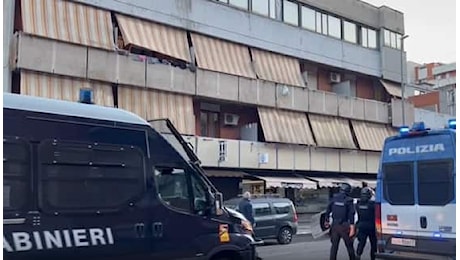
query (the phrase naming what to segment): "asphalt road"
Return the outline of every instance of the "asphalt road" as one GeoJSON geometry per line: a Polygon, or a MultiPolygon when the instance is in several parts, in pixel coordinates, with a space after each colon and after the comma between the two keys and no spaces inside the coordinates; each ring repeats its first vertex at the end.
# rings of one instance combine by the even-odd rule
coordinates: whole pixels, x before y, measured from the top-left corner
{"type": "MultiPolygon", "coordinates": [[[[323,238],[316,240],[313,239],[311,235],[302,235],[294,237],[293,242],[287,245],[279,245],[274,241],[265,241],[265,245],[258,247],[259,256],[263,258],[263,260],[303,260],[307,259],[318,260],[329,260],[329,252],[331,244],[329,238],[323,238]]],[[[341,240],[337,256],[337,260],[349,260],[344,243],[341,240]]],[[[369,251],[370,247],[367,241],[361,260],[370,260],[369,251]]],[[[355,252],[357,245],[357,241],[355,238],[355,252]]]]}

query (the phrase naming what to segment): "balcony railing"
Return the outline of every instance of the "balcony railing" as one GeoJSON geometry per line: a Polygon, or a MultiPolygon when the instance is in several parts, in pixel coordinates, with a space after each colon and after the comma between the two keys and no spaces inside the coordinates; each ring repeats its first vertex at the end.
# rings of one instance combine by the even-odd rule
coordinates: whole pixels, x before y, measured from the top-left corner
{"type": "Polygon", "coordinates": [[[297,145],[279,144],[215,138],[205,137],[195,137],[185,136],[188,141],[192,143],[198,156],[202,162],[203,166],[229,168],[238,168],[261,169],[311,171],[325,171],[351,173],[377,173],[380,152],[372,152],[341,149],[334,149],[311,147],[297,145]],[[225,154],[222,154],[222,146],[225,145],[225,154]]]}

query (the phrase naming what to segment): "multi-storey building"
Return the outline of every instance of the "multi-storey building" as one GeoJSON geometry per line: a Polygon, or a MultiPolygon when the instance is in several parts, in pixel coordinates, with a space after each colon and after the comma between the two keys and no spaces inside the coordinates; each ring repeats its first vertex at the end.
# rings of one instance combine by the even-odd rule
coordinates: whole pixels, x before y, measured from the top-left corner
{"type": "Polygon", "coordinates": [[[385,137],[395,133],[394,127],[411,123],[410,106],[406,105],[406,122],[401,121],[401,67],[406,62],[400,39],[404,32],[403,14],[386,6],[377,7],[358,0],[303,0],[299,1],[277,0],[119,0],[46,0],[40,1],[4,0],[4,50],[10,54],[4,62],[4,91],[76,101],[80,87],[92,88],[96,104],[126,109],[148,120],[167,116],[193,146],[212,180],[229,198],[244,189],[262,193],[273,187],[291,198],[302,193],[303,188],[327,187],[338,181],[347,181],[357,186],[365,179],[371,184],[377,172],[381,149],[385,137]]]}

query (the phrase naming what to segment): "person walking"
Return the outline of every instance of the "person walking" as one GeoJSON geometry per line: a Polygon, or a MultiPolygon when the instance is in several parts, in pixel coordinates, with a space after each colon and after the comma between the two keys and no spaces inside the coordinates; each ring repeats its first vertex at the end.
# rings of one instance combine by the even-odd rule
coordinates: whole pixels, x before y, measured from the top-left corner
{"type": "Polygon", "coordinates": [[[238,207],[238,211],[243,214],[243,215],[251,224],[254,229],[255,226],[255,221],[253,212],[253,208],[251,202],[250,203],[251,196],[250,192],[245,192],[241,201],[239,202],[238,207]]]}
{"type": "Polygon", "coordinates": [[[376,258],[377,242],[375,220],[375,202],[371,200],[373,194],[372,190],[368,187],[364,187],[361,191],[360,195],[360,199],[357,206],[358,218],[357,226],[358,230],[357,235],[358,240],[357,253],[357,260],[361,258],[367,239],[368,237],[371,245],[370,254],[371,260],[375,260],[376,258]]]}
{"type": "Polygon", "coordinates": [[[325,220],[325,226],[330,228],[331,243],[332,243],[330,251],[330,260],[336,260],[340,239],[342,238],[346,246],[349,257],[350,260],[355,260],[355,254],[353,246],[353,237],[355,234],[355,230],[354,219],[355,211],[352,198],[349,195],[351,191],[351,186],[346,183],[341,183],[339,193],[334,195],[327,208],[325,220]],[[329,216],[332,212],[332,226],[329,221],[329,216]]]}

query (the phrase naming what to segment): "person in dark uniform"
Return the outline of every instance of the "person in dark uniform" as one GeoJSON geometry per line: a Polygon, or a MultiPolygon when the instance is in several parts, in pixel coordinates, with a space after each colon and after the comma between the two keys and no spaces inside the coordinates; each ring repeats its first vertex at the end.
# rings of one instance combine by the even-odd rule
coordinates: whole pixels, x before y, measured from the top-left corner
{"type": "Polygon", "coordinates": [[[370,254],[371,260],[376,260],[375,256],[377,248],[377,243],[375,222],[375,218],[374,201],[371,200],[373,194],[372,190],[368,187],[364,187],[361,191],[360,200],[357,206],[358,217],[357,228],[358,228],[357,237],[359,242],[357,248],[357,260],[359,260],[363,252],[366,242],[368,237],[371,245],[370,254]]]}
{"type": "Polygon", "coordinates": [[[341,183],[339,193],[334,195],[327,208],[325,220],[325,226],[330,228],[331,243],[332,243],[330,251],[330,260],[336,260],[339,243],[341,238],[344,240],[350,260],[355,260],[355,255],[353,245],[353,237],[355,233],[354,219],[355,211],[352,198],[348,196],[351,191],[351,186],[346,183],[341,183]],[[332,225],[330,225],[329,218],[330,213],[332,213],[332,225]]]}

